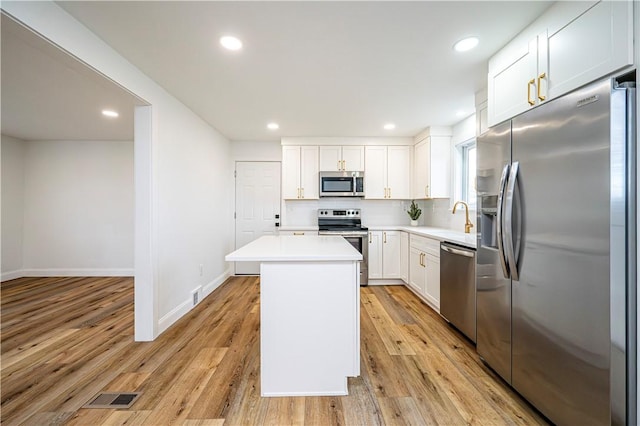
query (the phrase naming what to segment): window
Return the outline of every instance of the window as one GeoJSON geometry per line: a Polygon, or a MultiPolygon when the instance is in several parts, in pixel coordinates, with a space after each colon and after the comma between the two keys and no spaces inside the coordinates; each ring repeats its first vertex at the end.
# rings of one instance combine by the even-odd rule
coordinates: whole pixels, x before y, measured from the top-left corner
{"type": "Polygon", "coordinates": [[[476,202],[476,155],[477,151],[475,138],[461,143],[456,146],[457,149],[458,167],[456,191],[458,198],[468,203],[470,207],[475,208],[476,202]]]}

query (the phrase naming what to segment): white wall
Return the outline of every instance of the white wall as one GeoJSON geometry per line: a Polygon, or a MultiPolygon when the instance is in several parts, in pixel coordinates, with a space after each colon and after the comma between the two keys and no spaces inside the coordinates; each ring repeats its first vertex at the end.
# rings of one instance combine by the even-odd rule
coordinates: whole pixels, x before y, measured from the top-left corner
{"type": "Polygon", "coordinates": [[[150,247],[149,262],[139,261],[142,256],[136,254],[135,267],[136,312],[145,311],[145,317],[136,316],[135,329],[137,340],[151,340],[191,309],[191,290],[203,285],[203,296],[221,284],[230,274],[230,265],[224,262],[224,255],[233,248],[233,180],[230,142],[180,102],[53,2],[2,2],[1,7],[9,14],[147,102],[152,106],[150,140],[149,146],[139,147],[135,141],[136,205],[143,204],[148,205],[148,215],[135,217],[135,227],[149,227],[149,238],[144,241],[136,241],[136,247],[150,247]],[[150,190],[138,183],[151,181],[150,190]],[[145,303],[145,308],[140,311],[138,303],[145,303]]]}
{"type": "Polygon", "coordinates": [[[133,141],[25,141],[24,180],[23,276],[38,276],[74,275],[78,276],[133,275],[134,222],[133,141]]]}
{"type": "Polygon", "coordinates": [[[239,161],[282,161],[282,147],[279,141],[233,141],[231,144],[231,155],[234,162],[239,161]]]}
{"type": "Polygon", "coordinates": [[[1,265],[2,281],[20,277],[23,263],[22,251],[23,247],[23,204],[24,182],[24,141],[19,140],[2,134],[1,141],[1,232],[1,242],[2,254],[1,265]]]}

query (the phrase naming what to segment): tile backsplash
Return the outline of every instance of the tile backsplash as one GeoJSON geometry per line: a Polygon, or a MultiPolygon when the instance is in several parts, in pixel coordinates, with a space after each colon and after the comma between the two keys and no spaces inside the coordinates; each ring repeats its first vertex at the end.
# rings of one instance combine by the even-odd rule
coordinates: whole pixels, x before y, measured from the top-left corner
{"type": "MultiPolygon", "coordinates": [[[[452,214],[452,204],[449,199],[436,199],[432,200],[424,200],[420,201],[421,207],[423,211],[424,221],[421,225],[450,229],[458,231],[464,231],[465,217],[465,209],[461,206],[457,209],[455,214],[452,214]]],[[[469,217],[474,226],[471,231],[475,234],[476,228],[476,210],[469,210],[469,217]]]]}
{"type": "MultiPolygon", "coordinates": [[[[362,212],[362,221],[365,226],[400,225],[410,225],[410,218],[406,212],[411,204],[411,200],[368,200],[349,198],[324,198],[319,200],[299,200],[283,201],[283,226],[291,227],[296,226],[317,226],[317,209],[341,208],[345,209],[352,208],[360,208],[362,212]]],[[[417,202],[423,212],[418,222],[420,226],[429,226],[463,231],[465,220],[464,208],[458,209],[455,215],[451,214],[450,199],[439,199],[435,200],[418,200],[417,202]]],[[[476,220],[475,211],[471,210],[469,215],[474,227],[471,232],[475,232],[475,224],[476,220]]]]}

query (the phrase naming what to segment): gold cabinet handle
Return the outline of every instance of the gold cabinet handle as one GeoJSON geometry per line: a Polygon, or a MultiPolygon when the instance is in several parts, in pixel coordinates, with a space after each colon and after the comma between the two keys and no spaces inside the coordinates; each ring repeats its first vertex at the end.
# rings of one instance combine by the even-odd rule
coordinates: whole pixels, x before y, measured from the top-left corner
{"type": "Polygon", "coordinates": [[[304,199],[304,188],[301,188],[301,198],[304,199]]]}
{"type": "Polygon", "coordinates": [[[386,232],[383,232],[383,243],[387,243],[386,238],[386,232]]]}
{"type": "Polygon", "coordinates": [[[426,185],[425,188],[425,195],[428,199],[429,195],[429,185],[426,185]]]}
{"type": "Polygon", "coordinates": [[[341,169],[341,161],[339,160],[337,160],[337,170],[340,171],[341,169]]]}
{"type": "Polygon", "coordinates": [[[532,106],[535,105],[535,100],[532,100],[531,97],[531,92],[530,90],[531,86],[535,84],[535,79],[532,79],[528,82],[527,87],[527,99],[528,103],[532,106]]]}
{"type": "Polygon", "coordinates": [[[543,96],[541,93],[541,80],[546,78],[546,73],[544,72],[540,74],[537,79],[537,96],[540,101],[544,101],[546,98],[546,96],[543,96]]]}
{"type": "Polygon", "coordinates": [[[369,232],[369,242],[371,245],[372,241],[372,232],[369,232]]]}
{"type": "Polygon", "coordinates": [[[420,261],[419,259],[420,266],[424,266],[423,267],[425,266],[423,262],[424,257],[424,253],[420,253],[420,261]]]}
{"type": "Polygon", "coordinates": [[[342,165],[342,170],[344,171],[346,170],[345,165],[345,160],[343,160],[341,161],[342,165]]]}
{"type": "Polygon", "coordinates": [[[300,188],[297,188],[297,197],[299,200],[300,196],[300,188]]]}

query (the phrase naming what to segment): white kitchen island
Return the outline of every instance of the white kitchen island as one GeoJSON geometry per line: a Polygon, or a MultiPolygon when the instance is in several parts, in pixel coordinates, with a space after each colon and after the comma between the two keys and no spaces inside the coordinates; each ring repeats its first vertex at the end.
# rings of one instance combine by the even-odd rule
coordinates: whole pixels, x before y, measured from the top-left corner
{"type": "Polygon", "coordinates": [[[360,375],[360,312],[359,265],[362,255],[341,236],[264,236],[224,257],[228,261],[261,261],[260,273],[261,349],[261,395],[270,397],[289,396],[348,395],[347,377],[355,377],[360,375]]]}

